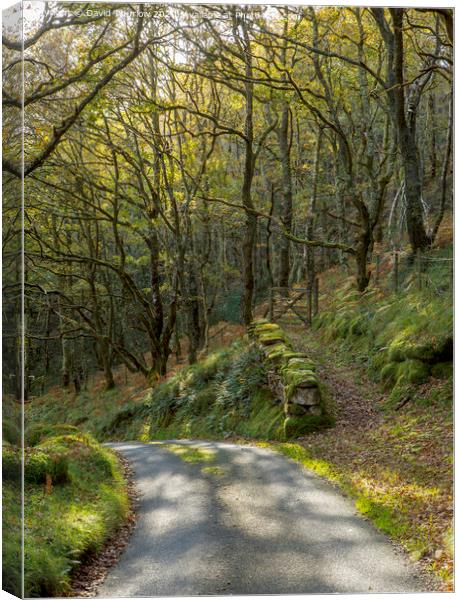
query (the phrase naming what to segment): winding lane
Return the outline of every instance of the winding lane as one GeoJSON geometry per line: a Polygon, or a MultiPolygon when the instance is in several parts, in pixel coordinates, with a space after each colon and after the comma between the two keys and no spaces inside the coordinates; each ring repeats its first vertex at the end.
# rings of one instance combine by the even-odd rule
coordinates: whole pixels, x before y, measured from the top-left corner
{"type": "Polygon", "coordinates": [[[97,596],[103,597],[255,594],[391,592],[423,592],[423,586],[411,564],[390,542],[357,513],[351,501],[343,497],[332,485],[279,454],[268,449],[217,442],[182,441],[172,443],[193,446],[214,454],[212,462],[188,463],[159,443],[115,443],[110,445],[131,462],[141,496],[138,522],[127,548],[100,588],[97,596]]]}

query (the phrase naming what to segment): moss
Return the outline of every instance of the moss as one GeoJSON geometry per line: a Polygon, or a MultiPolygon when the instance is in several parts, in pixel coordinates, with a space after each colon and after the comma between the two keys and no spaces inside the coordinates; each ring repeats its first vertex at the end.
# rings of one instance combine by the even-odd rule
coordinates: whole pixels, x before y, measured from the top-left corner
{"type": "Polygon", "coordinates": [[[292,348],[285,343],[280,343],[269,348],[266,354],[267,361],[279,365],[284,364],[288,360],[292,353],[292,348]]]}
{"type": "Polygon", "coordinates": [[[269,346],[277,344],[282,343],[286,344],[287,342],[286,336],[281,332],[273,331],[274,332],[269,332],[258,335],[257,336],[258,341],[264,346],[269,346]]]}
{"type": "Polygon", "coordinates": [[[285,418],[283,425],[284,440],[300,437],[299,436],[304,435],[332,426],[334,422],[333,418],[329,414],[313,415],[307,413],[303,416],[289,416],[285,418]]]}
{"type": "Polygon", "coordinates": [[[27,428],[26,429],[25,436],[27,445],[31,446],[35,446],[40,443],[40,441],[53,436],[68,434],[79,434],[79,429],[75,426],[67,424],[52,424],[36,423],[27,428]]]}
{"type": "Polygon", "coordinates": [[[277,326],[276,324],[270,323],[270,321],[266,319],[262,318],[254,320],[249,326],[248,329],[253,329],[267,325],[273,326],[271,325],[277,326]]]}
{"type": "Polygon", "coordinates": [[[430,373],[430,367],[425,363],[414,359],[410,359],[398,364],[396,372],[396,383],[398,386],[406,384],[416,384],[421,383],[426,380],[430,373]]]}
{"type": "Polygon", "coordinates": [[[408,346],[406,350],[406,357],[430,363],[452,360],[453,354],[453,339],[449,332],[449,334],[445,336],[438,336],[424,344],[412,345],[408,346]]]}
{"type": "Polygon", "coordinates": [[[287,368],[290,369],[301,370],[316,371],[316,366],[314,362],[306,357],[299,357],[295,356],[295,357],[286,358],[286,364],[282,367],[282,371],[287,368]]]}
{"type": "Polygon", "coordinates": [[[283,374],[283,382],[285,386],[285,396],[288,400],[292,398],[298,388],[302,386],[307,387],[318,387],[318,379],[313,371],[299,370],[286,370],[283,374]]]}
{"type": "Polygon", "coordinates": [[[285,408],[284,409],[286,414],[287,412],[289,416],[298,417],[304,416],[306,411],[304,406],[293,403],[292,404],[288,403],[285,403],[285,408]]]}
{"type": "Polygon", "coordinates": [[[282,331],[279,325],[278,325],[274,323],[269,323],[268,321],[265,323],[258,324],[251,328],[252,332],[253,330],[257,335],[262,334],[268,332],[280,332],[282,331]]]}

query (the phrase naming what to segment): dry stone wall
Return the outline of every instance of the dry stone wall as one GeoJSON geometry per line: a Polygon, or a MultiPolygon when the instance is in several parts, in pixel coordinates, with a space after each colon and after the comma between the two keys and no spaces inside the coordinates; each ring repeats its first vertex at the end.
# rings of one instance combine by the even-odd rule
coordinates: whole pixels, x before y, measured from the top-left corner
{"type": "Polygon", "coordinates": [[[331,415],[327,411],[325,399],[326,390],[319,380],[316,371],[315,363],[307,354],[294,351],[291,343],[283,330],[277,324],[264,320],[257,320],[250,325],[248,332],[253,341],[258,347],[264,358],[268,373],[268,380],[275,402],[283,405],[285,417],[284,426],[285,437],[293,437],[332,423],[331,415]]]}

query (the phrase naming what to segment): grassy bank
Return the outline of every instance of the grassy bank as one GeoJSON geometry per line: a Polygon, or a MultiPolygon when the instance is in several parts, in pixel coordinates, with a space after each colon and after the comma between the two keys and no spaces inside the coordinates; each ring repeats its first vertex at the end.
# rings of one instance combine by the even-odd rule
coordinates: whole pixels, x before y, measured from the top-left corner
{"type": "Polygon", "coordinates": [[[237,342],[212,352],[196,364],[181,368],[151,390],[136,391],[136,398],[123,400],[123,389],[99,393],[92,403],[90,394],[84,393],[76,397],[69,395],[51,395],[38,399],[27,408],[27,423],[33,425],[40,418],[52,424],[64,421],[77,425],[100,440],[160,440],[187,437],[201,439],[209,438],[222,439],[232,436],[241,436],[250,438],[280,440],[285,439],[283,405],[275,402],[268,385],[266,367],[257,349],[246,338],[240,338],[237,342]]]}
{"type": "MultiPolygon", "coordinates": [[[[47,427],[35,427],[29,431],[31,444],[25,450],[25,596],[50,596],[63,595],[68,592],[71,572],[85,557],[101,548],[104,542],[124,520],[128,512],[128,501],[126,486],[118,460],[113,452],[100,446],[93,437],[67,427],[47,427]]],[[[15,457],[10,448],[4,448],[4,528],[19,531],[14,525],[20,517],[20,507],[17,503],[15,457]]],[[[4,588],[14,594],[21,594],[18,588],[21,564],[18,560],[20,553],[20,536],[10,537],[4,548],[4,588]]]]}
{"type": "Polygon", "coordinates": [[[387,395],[386,404],[389,409],[396,408],[402,403],[418,401],[417,387],[432,379],[447,381],[447,393],[443,394],[441,390],[437,398],[430,398],[429,402],[450,404],[453,372],[453,318],[452,287],[449,268],[445,268],[444,261],[447,260],[442,252],[434,251],[427,254],[427,267],[419,277],[410,270],[403,288],[397,294],[385,287],[370,287],[363,295],[353,289],[353,282],[349,280],[334,286],[332,282],[323,285],[322,308],[314,320],[313,328],[320,333],[321,338],[336,349],[351,356],[363,366],[371,379],[381,384],[387,395]]]}
{"type": "Polygon", "coordinates": [[[282,406],[274,404],[267,382],[267,373],[256,350],[245,341],[241,340],[226,348],[217,350],[198,363],[182,370],[153,391],[151,402],[151,418],[145,433],[148,439],[197,438],[224,438],[236,435],[266,439],[282,439],[284,416],[282,406]]]}

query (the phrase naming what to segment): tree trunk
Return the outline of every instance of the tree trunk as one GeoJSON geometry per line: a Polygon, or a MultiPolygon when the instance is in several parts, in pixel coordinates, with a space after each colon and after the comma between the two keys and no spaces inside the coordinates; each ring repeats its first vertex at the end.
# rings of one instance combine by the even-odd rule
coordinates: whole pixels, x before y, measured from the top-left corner
{"type": "Polygon", "coordinates": [[[429,244],[429,238],[426,231],[423,217],[421,200],[422,192],[421,170],[416,141],[416,120],[417,102],[408,102],[408,116],[406,116],[405,85],[403,67],[404,63],[403,20],[404,9],[390,9],[394,28],[394,72],[395,86],[392,92],[394,100],[396,129],[403,165],[406,195],[406,223],[408,235],[414,256],[418,249],[425,249],[429,244]]]}
{"type": "MultiPolygon", "coordinates": [[[[312,240],[314,231],[315,224],[319,171],[319,166],[321,146],[322,136],[322,129],[318,131],[316,147],[312,188],[312,194],[307,222],[306,237],[308,240],[312,240]]],[[[311,326],[313,313],[312,307],[313,305],[313,290],[315,278],[315,251],[314,247],[306,246],[306,261],[307,283],[307,320],[311,326]]]]}
{"type": "MultiPolygon", "coordinates": [[[[292,186],[291,165],[289,141],[289,108],[287,102],[283,102],[281,114],[281,123],[278,132],[278,140],[280,151],[282,175],[283,199],[283,203],[281,215],[281,220],[287,232],[291,233],[292,225],[292,186]]],[[[284,288],[289,288],[290,258],[290,241],[286,236],[282,236],[280,242],[279,269],[279,287],[284,288]]]]}
{"type": "Polygon", "coordinates": [[[254,138],[253,125],[253,103],[252,62],[251,49],[246,21],[242,20],[243,41],[246,80],[244,85],[245,89],[245,158],[243,182],[241,195],[242,199],[242,204],[246,210],[244,235],[242,247],[243,263],[243,280],[244,286],[242,304],[242,315],[243,323],[247,326],[253,321],[253,300],[255,283],[254,282],[253,253],[256,235],[257,221],[253,212],[252,191],[252,184],[254,172],[254,161],[253,142],[254,138]]]}

